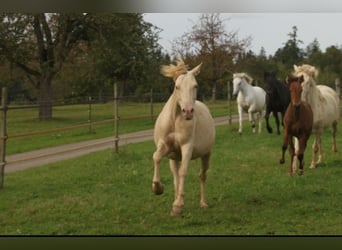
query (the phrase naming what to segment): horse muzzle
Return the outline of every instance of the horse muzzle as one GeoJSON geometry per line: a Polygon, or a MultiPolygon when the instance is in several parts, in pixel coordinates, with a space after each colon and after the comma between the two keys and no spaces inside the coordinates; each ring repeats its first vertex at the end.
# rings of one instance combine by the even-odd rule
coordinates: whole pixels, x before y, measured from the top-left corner
{"type": "Polygon", "coordinates": [[[182,113],[185,119],[187,120],[191,120],[193,119],[194,109],[193,107],[184,107],[186,108],[182,108],[182,113]]]}

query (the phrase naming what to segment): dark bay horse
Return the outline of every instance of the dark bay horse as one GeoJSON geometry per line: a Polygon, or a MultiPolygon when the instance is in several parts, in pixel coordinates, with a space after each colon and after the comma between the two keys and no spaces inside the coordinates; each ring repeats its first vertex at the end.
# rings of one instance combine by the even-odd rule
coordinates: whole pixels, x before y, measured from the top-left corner
{"type": "Polygon", "coordinates": [[[280,134],[278,112],[282,113],[281,114],[281,122],[282,126],[285,112],[290,102],[290,94],[289,89],[286,83],[277,79],[275,72],[264,72],[264,81],[266,85],[266,112],[265,116],[267,129],[269,133],[272,133],[273,131],[269,123],[269,117],[271,112],[275,118],[276,123],[277,127],[277,134],[280,134]]]}
{"type": "Polygon", "coordinates": [[[291,159],[291,165],[290,163],[289,173],[291,176],[296,169],[296,161],[294,161],[295,154],[299,162],[299,175],[303,175],[304,157],[304,152],[306,148],[307,142],[312,132],[313,124],[313,112],[310,105],[306,102],[301,100],[301,97],[303,89],[301,84],[304,80],[303,76],[299,77],[287,77],[286,81],[289,86],[290,90],[291,101],[286,111],[284,118],[284,132],[282,150],[282,158],[279,160],[282,165],[285,161],[284,157],[288,144],[290,145],[289,151],[291,159]],[[297,137],[299,146],[296,153],[295,150],[293,141],[293,137],[297,137]]]}

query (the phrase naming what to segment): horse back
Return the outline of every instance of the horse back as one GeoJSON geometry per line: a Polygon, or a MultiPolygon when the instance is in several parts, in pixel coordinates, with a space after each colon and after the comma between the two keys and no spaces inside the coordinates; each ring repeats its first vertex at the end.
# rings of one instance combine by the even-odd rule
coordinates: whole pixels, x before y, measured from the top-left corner
{"type": "Polygon", "coordinates": [[[321,106],[320,113],[321,120],[322,119],[328,123],[327,126],[331,125],[331,121],[338,121],[340,117],[340,112],[339,108],[340,102],[338,94],[331,88],[325,85],[317,85],[317,87],[321,93],[323,98],[322,100],[318,100],[321,106]]]}

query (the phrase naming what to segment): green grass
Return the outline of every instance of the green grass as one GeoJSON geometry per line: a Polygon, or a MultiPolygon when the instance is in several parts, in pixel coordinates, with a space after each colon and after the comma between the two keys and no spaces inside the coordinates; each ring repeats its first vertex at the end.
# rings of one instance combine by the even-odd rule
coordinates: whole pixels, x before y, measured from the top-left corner
{"type": "MultiPolygon", "coordinates": [[[[6,150],[7,154],[19,153],[42,148],[61,145],[69,143],[82,141],[86,140],[102,138],[110,136],[114,136],[114,122],[97,125],[92,126],[90,130],[88,126],[71,130],[31,136],[19,137],[10,137],[19,134],[75,126],[88,123],[89,115],[89,108],[87,104],[85,105],[80,105],[58,106],[53,108],[53,119],[49,121],[39,121],[37,118],[37,109],[23,109],[9,110],[7,114],[8,120],[7,125],[7,129],[9,137],[6,150]]],[[[134,103],[124,102],[119,104],[119,116],[124,119],[119,122],[119,134],[137,131],[147,129],[152,129],[154,124],[154,120],[150,118],[127,120],[123,120],[126,118],[141,116],[150,116],[150,104],[146,103],[134,103]]],[[[91,110],[92,122],[108,120],[114,118],[114,107],[113,103],[107,103],[105,104],[93,104],[91,110]]],[[[222,116],[227,115],[227,103],[223,101],[208,103],[212,110],[213,116],[222,116]]],[[[164,103],[156,103],[153,108],[155,117],[158,115],[164,103]]]]}
{"type": "MultiPolygon", "coordinates": [[[[174,195],[172,175],[166,159],[162,160],[161,175],[165,190],[164,195],[156,196],[150,191],[153,172],[152,155],[154,151],[153,142],[131,144],[120,148],[120,153],[116,155],[110,150],[94,153],[78,158],[6,175],[4,189],[0,191],[0,235],[194,235],[342,235],[342,229],[342,166],[342,160],[339,153],[335,154],[330,151],[331,143],[331,131],[325,131],[323,139],[325,156],[323,165],[313,170],[308,168],[311,156],[311,150],[308,146],[305,157],[304,175],[289,177],[288,172],[289,158],[287,153],[285,166],[279,165],[281,136],[267,134],[265,128],[261,135],[251,133],[248,123],[244,123],[244,132],[240,137],[237,132],[238,124],[217,127],[217,134],[213,152],[211,167],[208,172],[207,187],[207,197],[209,206],[206,210],[199,207],[199,161],[191,162],[185,185],[185,205],[182,219],[169,217],[174,195]]],[[[342,146],[342,137],[338,135],[338,146],[342,146]]]]}

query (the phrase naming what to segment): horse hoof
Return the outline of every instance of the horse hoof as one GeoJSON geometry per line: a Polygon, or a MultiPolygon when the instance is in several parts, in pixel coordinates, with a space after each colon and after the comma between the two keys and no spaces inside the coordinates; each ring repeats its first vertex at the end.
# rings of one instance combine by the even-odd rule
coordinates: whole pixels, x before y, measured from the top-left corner
{"type": "Polygon", "coordinates": [[[152,185],[152,192],[156,194],[157,195],[159,195],[163,194],[164,188],[163,184],[159,182],[153,182],[152,185]]]}
{"type": "Polygon", "coordinates": [[[303,170],[299,170],[298,175],[301,176],[303,175],[303,170]]]}
{"type": "Polygon", "coordinates": [[[285,162],[285,160],[284,159],[280,159],[279,162],[280,164],[284,164],[285,162]]]}
{"type": "Polygon", "coordinates": [[[200,202],[200,207],[203,208],[207,208],[208,206],[206,202],[200,202]]]}
{"type": "Polygon", "coordinates": [[[171,216],[176,217],[181,217],[182,215],[182,207],[178,206],[173,206],[173,207],[171,211],[171,216]]]}

